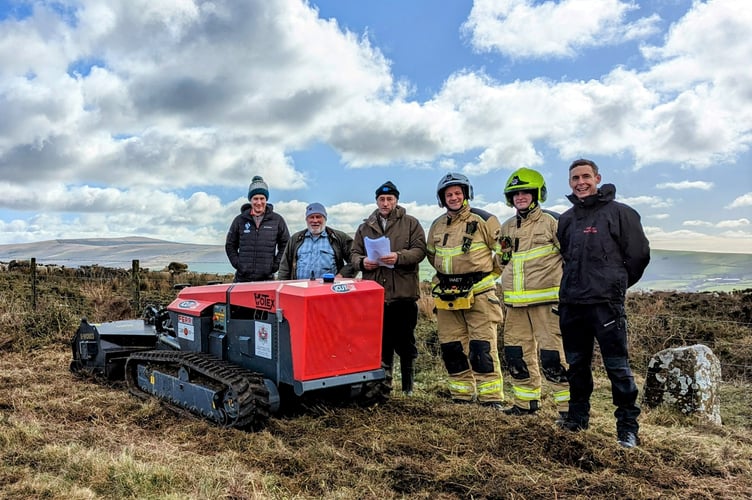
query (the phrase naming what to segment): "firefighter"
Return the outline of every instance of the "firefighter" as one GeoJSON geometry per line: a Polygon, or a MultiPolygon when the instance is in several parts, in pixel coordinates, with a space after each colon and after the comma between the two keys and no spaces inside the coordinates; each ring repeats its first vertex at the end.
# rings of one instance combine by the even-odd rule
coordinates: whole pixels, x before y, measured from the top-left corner
{"type": "Polygon", "coordinates": [[[497,257],[499,251],[500,223],[494,215],[470,206],[469,202],[473,197],[473,188],[466,176],[456,173],[448,173],[440,179],[436,192],[439,206],[447,209],[445,213],[432,222],[427,238],[427,256],[436,273],[432,281],[442,356],[449,378],[449,388],[452,399],[458,403],[468,403],[474,401],[498,410],[504,410],[503,382],[500,365],[497,341],[497,328],[502,319],[501,303],[495,292],[497,279],[501,270],[497,257]]]}
{"type": "Polygon", "coordinates": [[[567,368],[556,311],[562,268],[562,260],[556,235],[559,214],[540,208],[546,200],[547,192],[544,178],[538,171],[522,167],[511,174],[505,185],[504,194],[507,205],[516,209],[516,214],[502,224],[501,237],[502,290],[505,308],[504,347],[505,360],[512,379],[513,406],[505,410],[506,414],[515,416],[533,414],[540,409],[542,378],[546,379],[551,385],[554,400],[562,420],[568,416],[569,389],[566,376],[567,368]]]}

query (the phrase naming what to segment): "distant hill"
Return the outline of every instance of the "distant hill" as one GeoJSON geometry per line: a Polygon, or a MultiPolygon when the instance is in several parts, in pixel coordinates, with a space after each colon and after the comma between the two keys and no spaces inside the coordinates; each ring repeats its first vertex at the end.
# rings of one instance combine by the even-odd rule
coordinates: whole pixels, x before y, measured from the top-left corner
{"type": "Polygon", "coordinates": [[[679,251],[651,250],[651,261],[642,279],[635,288],[654,290],[671,290],[695,292],[704,291],[724,291],[748,289],[752,288],[752,254],[737,254],[679,251]]]}
{"type": "Polygon", "coordinates": [[[178,243],[143,237],[62,239],[20,244],[0,245],[0,262],[8,262],[12,260],[27,260],[34,257],[38,264],[55,264],[67,267],[77,267],[95,264],[106,267],[131,269],[133,259],[139,260],[139,267],[154,270],[161,270],[173,261],[188,264],[190,271],[201,272],[232,273],[233,270],[226,257],[223,245],[206,245],[178,243]]]}
{"type": "MultiPolygon", "coordinates": [[[[156,270],[164,269],[170,262],[180,262],[188,265],[190,270],[196,272],[229,273],[233,272],[225,254],[223,245],[203,245],[172,242],[142,237],[114,238],[63,239],[21,244],[0,245],[0,262],[36,258],[39,264],[55,264],[71,267],[96,264],[106,267],[130,269],[133,259],[138,259],[141,267],[156,270]]],[[[653,290],[670,290],[696,292],[703,291],[723,291],[752,288],[752,254],[736,254],[653,250],[650,263],[642,279],[634,289],[653,290]]],[[[433,273],[431,267],[425,261],[421,266],[421,278],[428,281],[433,273]]]]}

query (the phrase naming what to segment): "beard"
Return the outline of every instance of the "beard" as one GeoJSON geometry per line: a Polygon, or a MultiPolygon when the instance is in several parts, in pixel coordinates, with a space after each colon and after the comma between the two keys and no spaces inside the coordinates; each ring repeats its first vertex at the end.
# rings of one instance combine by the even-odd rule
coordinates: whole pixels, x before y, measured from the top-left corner
{"type": "Polygon", "coordinates": [[[312,235],[317,236],[321,235],[325,230],[326,226],[326,224],[322,224],[317,228],[315,228],[309,225],[308,228],[312,235]]]}

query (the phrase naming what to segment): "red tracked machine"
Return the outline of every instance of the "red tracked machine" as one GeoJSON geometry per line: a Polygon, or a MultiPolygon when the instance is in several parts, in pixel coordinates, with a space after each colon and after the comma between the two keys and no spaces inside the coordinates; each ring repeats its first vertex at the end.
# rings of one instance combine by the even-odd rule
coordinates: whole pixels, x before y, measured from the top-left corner
{"type": "Polygon", "coordinates": [[[73,355],[72,372],[114,379],[124,376],[131,392],[142,397],[156,397],[175,407],[186,410],[224,426],[259,429],[287,398],[298,398],[308,394],[335,396],[338,400],[367,404],[383,401],[389,392],[384,383],[385,374],[381,366],[381,339],[384,289],[370,280],[323,280],[319,279],[210,285],[185,288],[165,310],[148,309],[143,320],[130,320],[91,325],[84,318],[72,341],[73,355]]]}

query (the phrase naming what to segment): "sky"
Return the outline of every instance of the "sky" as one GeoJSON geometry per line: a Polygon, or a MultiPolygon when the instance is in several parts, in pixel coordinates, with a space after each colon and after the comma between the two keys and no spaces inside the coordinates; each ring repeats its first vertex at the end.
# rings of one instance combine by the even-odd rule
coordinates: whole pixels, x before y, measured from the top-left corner
{"type": "Polygon", "coordinates": [[[534,168],[544,175],[549,195],[542,207],[561,213],[569,208],[568,164],[580,157],[592,159],[600,166],[603,183],[614,183],[618,199],[638,210],[652,249],[752,253],[752,1],[499,0],[210,0],[0,0],[0,245],[62,239],[143,236],[177,242],[222,245],[231,220],[241,211],[252,176],[262,175],[270,187],[269,201],[294,232],[305,227],[304,206],[315,201],[327,206],[329,226],[351,233],[375,208],[375,189],[389,179],[400,189],[400,203],[426,227],[443,212],[436,200],[436,185],[448,171],[467,174],[475,190],[471,205],[492,212],[502,221],[514,214],[502,196],[504,184],[515,168],[534,168]]]}

